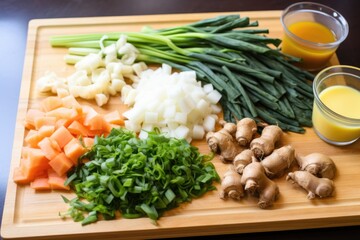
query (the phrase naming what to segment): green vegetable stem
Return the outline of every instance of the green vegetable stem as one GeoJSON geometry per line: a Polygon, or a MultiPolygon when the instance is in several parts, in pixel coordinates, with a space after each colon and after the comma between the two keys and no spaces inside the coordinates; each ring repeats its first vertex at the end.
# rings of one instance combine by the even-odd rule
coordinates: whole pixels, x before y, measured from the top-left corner
{"type": "Polygon", "coordinates": [[[257,29],[258,21],[251,22],[249,18],[233,14],[206,19],[185,25],[156,30],[145,26],[142,32],[134,32],[110,33],[106,34],[107,38],[102,41],[104,34],[95,34],[56,36],[52,37],[50,41],[53,47],[65,47],[70,48],[69,54],[65,60],[70,64],[74,64],[84,56],[95,51],[99,52],[101,43],[106,46],[115,43],[122,33],[126,35],[128,42],[132,43],[140,52],[136,60],[151,63],[166,63],[180,70],[195,70],[199,79],[205,83],[212,83],[227,101],[221,101],[225,120],[234,122],[242,116],[248,116],[259,122],[265,122],[279,125],[285,131],[292,131],[301,133],[305,131],[304,126],[311,126],[311,117],[313,97],[311,82],[313,75],[291,64],[301,60],[284,54],[278,49],[282,40],[267,37],[268,29],[257,29]]]}
{"type": "Polygon", "coordinates": [[[201,155],[197,148],[191,145],[184,140],[166,137],[155,131],[149,133],[148,138],[143,140],[136,137],[135,133],[123,128],[114,128],[107,137],[96,137],[93,148],[80,158],[78,167],[70,174],[67,182],[78,196],[71,200],[62,197],[70,206],[69,210],[60,216],[70,216],[76,221],[82,221],[83,225],[97,221],[100,214],[103,219],[114,219],[116,212],[120,212],[123,218],[137,218],[146,216],[155,221],[167,210],[177,207],[181,203],[190,201],[201,196],[207,192],[216,188],[211,184],[220,179],[211,161],[212,155],[201,155]]]}

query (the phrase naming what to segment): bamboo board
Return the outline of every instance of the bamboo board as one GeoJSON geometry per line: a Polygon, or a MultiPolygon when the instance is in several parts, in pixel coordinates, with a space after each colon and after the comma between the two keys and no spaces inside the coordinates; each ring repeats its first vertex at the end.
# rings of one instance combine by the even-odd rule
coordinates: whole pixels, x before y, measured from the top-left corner
{"type": "MultiPolygon", "coordinates": [[[[62,201],[60,194],[72,199],[73,193],[55,192],[36,193],[28,187],[17,186],[12,180],[12,171],[10,171],[1,229],[1,234],[3,238],[70,239],[86,238],[91,239],[128,239],[174,237],[186,236],[239,233],[311,228],[356,225],[360,225],[360,141],[345,147],[337,147],[327,144],[318,138],[310,128],[304,135],[289,133],[282,139],[281,145],[291,144],[299,154],[306,154],[317,151],[330,155],[336,163],[338,170],[335,180],[336,192],[332,198],[311,200],[306,199],[306,192],[286,181],[285,177],[276,180],[279,186],[281,195],[270,210],[262,210],[257,207],[257,199],[249,197],[237,202],[230,200],[220,200],[218,191],[211,192],[202,197],[168,212],[158,222],[157,226],[153,225],[148,218],[134,219],[120,219],[109,221],[102,221],[83,227],[69,219],[63,220],[57,215],[61,211],[66,211],[68,206],[62,201]]],[[[67,49],[50,48],[49,37],[53,35],[121,31],[139,31],[143,26],[148,25],[157,28],[179,25],[226,13],[203,13],[201,14],[184,14],[89,18],[48,19],[30,21],[24,68],[20,94],[11,165],[11,169],[19,165],[21,150],[25,133],[23,122],[27,109],[36,106],[43,96],[38,95],[35,90],[35,81],[47,71],[54,71],[61,76],[68,76],[73,70],[73,66],[68,66],[62,61],[67,49]]],[[[260,12],[241,12],[241,16],[248,16],[253,20],[258,20],[261,28],[268,28],[270,32],[269,36],[282,38],[282,31],[280,20],[281,11],[264,11],[260,12]]],[[[112,98],[108,107],[100,110],[106,111],[122,106],[119,98],[112,98]]],[[[213,161],[220,176],[222,176],[227,167],[216,158],[213,161]]],[[[202,153],[209,153],[208,148],[204,141],[194,143],[202,153]]],[[[338,64],[338,59],[334,56],[330,64],[338,64]]]]}

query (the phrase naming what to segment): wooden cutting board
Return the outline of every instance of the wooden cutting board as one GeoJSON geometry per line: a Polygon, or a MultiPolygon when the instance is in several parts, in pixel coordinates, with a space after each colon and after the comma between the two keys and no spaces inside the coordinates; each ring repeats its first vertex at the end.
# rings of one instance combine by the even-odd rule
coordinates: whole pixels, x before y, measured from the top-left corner
{"type": "MultiPolygon", "coordinates": [[[[148,25],[157,28],[180,25],[226,13],[204,13],[200,14],[187,14],[84,18],[52,19],[32,20],[29,25],[27,47],[18,110],[10,172],[0,235],[5,238],[16,238],[77,239],[81,238],[94,239],[117,239],[154,238],[268,231],[353,225],[360,225],[360,141],[345,147],[337,147],[327,144],[318,138],[310,128],[305,134],[286,133],[280,145],[291,144],[299,154],[307,154],[316,151],[330,155],[336,163],[338,170],[335,180],[336,192],[332,198],[308,200],[305,191],[285,181],[285,177],[277,180],[281,194],[272,209],[262,210],[257,207],[257,199],[249,197],[237,202],[230,200],[220,200],[218,191],[210,192],[203,197],[166,213],[158,222],[157,226],[153,225],[148,218],[134,219],[121,219],[109,221],[102,221],[84,227],[70,219],[62,220],[57,214],[62,211],[66,211],[68,206],[62,201],[60,194],[72,199],[73,194],[64,192],[54,192],[36,193],[28,187],[18,186],[12,181],[12,169],[19,165],[20,157],[25,131],[23,122],[27,109],[36,106],[42,97],[35,92],[35,81],[47,71],[54,71],[61,76],[68,76],[74,68],[65,64],[63,60],[66,50],[62,48],[52,48],[49,43],[49,37],[53,35],[124,31],[139,31],[143,26],[148,25]]],[[[264,11],[260,12],[241,12],[241,16],[248,16],[253,20],[258,20],[261,28],[266,28],[270,30],[269,36],[282,38],[282,31],[280,20],[281,11],[264,11]]],[[[121,106],[119,98],[112,98],[108,107],[100,110],[107,111],[121,106]]],[[[216,158],[213,161],[220,176],[222,176],[227,167],[216,158]]],[[[194,143],[202,153],[210,153],[204,141],[194,143]]],[[[338,59],[334,56],[330,64],[338,64],[338,59]]]]}

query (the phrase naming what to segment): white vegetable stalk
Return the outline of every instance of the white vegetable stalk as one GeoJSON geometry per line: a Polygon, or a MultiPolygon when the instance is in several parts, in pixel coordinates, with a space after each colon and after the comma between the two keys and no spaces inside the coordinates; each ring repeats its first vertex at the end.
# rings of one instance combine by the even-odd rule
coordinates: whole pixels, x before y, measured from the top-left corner
{"type": "Polygon", "coordinates": [[[217,120],[216,114],[222,110],[217,104],[221,97],[220,93],[215,90],[210,83],[203,87],[196,79],[196,73],[192,71],[172,73],[172,69],[169,65],[163,64],[162,67],[155,70],[150,69],[144,70],[140,65],[133,65],[133,69],[141,69],[140,79],[136,86],[131,87],[127,85],[122,88],[122,98],[123,102],[132,108],[123,114],[126,119],[125,123],[125,127],[136,132],[140,132],[139,138],[147,138],[147,132],[156,128],[170,137],[183,138],[190,142],[194,139],[203,139],[206,132],[215,130],[215,124],[217,120]]]}
{"type": "MultiPolygon", "coordinates": [[[[37,80],[37,87],[40,92],[51,92],[60,96],[71,94],[75,97],[87,99],[94,99],[99,107],[106,104],[110,97],[122,92],[122,90],[126,85],[125,78],[134,83],[139,81],[139,77],[142,72],[147,69],[147,65],[143,62],[135,63],[134,62],[139,52],[135,47],[126,41],[126,36],[122,35],[117,42],[106,47],[103,42],[109,37],[105,36],[100,41],[101,52],[95,53],[91,53],[82,58],[75,65],[76,71],[66,78],[60,78],[53,72],[49,73],[37,80]]],[[[134,101],[133,93],[126,102],[131,105],[134,101]]]]}

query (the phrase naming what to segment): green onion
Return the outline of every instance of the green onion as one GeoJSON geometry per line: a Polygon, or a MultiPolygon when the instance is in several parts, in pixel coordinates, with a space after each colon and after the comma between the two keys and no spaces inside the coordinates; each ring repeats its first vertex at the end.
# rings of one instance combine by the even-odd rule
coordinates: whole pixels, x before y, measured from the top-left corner
{"type": "Polygon", "coordinates": [[[219,181],[219,177],[214,167],[210,161],[213,155],[206,156],[199,153],[198,149],[183,140],[165,137],[157,132],[149,132],[148,138],[143,140],[137,138],[134,132],[122,128],[116,129],[114,128],[107,137],[97,137],[95,145],[81,159],[91,160],[85,164],[80,162],[74,172],[69,174],[69,184],[78,196],[70,201],[63,196],[64,202],[70,205],[69,211],[61,214],[62,217],[70,216],[76,221],[82,221],[83,225],[98,221],[98,215],[102,215],[104,219],[113,219],[119,210],[124,218],[136,218],[146,216],[155,221],[166,211],[176,207],[180,204],[201,196],[208,191],[216,189],[211,185],[215,181],[219,181]]]}

